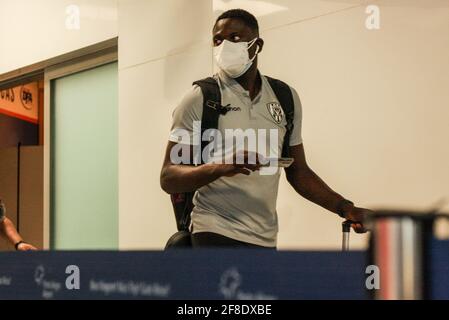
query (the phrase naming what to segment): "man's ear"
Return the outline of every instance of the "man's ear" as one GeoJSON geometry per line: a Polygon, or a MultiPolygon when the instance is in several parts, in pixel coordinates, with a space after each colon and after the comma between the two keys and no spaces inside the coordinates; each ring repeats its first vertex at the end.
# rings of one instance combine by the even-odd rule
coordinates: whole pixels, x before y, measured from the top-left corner
{"type": "Polygon", "coordinates": [[[258,47],[259,48],[258,53],[262,52],[264,44],[264,40],[262,38],[258,38],[256,41],[256,44],[258,47]]]}

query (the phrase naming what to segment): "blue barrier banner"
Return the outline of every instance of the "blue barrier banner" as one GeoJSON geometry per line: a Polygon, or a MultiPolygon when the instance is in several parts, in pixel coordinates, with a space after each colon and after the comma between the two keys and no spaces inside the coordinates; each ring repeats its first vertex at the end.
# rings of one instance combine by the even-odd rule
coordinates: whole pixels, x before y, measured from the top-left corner
{"type": "Polygon", "coordinates": [[[367,257],[366,252],[285,252],[250,250],[222,250],[218,251],[200,250],[183,250],[167,252],[54,252],[4,253],[0,254],[0,300],[11,299],[143,299],[216,300],[224,299],[237,300],[318,299],[366,299],[370,296],[365,288],[367,257]]]}
{"type": "Polygon", "coordinates": [[[429,272],[430,274],[431,281],[430,285],[431,299],[436,300],[449,300],[449,241],[445,241],[433,240],[430,246],[430,257],[431,263],[429,272]]]}

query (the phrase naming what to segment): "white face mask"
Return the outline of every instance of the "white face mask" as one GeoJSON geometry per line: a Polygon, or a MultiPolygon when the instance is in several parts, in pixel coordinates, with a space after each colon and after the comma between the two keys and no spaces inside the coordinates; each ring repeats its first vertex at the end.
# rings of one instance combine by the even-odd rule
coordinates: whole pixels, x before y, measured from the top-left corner
{"type": "Polygon", "coordinates": [[[256,38],[249,42],[233,42],[225,40],[218,46],[214,48],[214,56],[217,66],[229,76],[232,78],[237,78],[243,75],[251,66],[259,51],[259,47],[257,47],[254,57],[250,60],[248,49],[252,47],[256,42],[257,38],[256,38]]]}

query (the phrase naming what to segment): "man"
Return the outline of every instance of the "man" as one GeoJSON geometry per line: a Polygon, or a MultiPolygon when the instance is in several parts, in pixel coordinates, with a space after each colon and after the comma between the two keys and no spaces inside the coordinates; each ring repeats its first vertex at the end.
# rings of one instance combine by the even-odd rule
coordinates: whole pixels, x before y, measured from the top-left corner
{"type": "MultiPolygon", "coordinates": [[[[270,175],[261,173],[262,164],[258,153],[256,162],[250,162],[249,152],[244,153],[244,163],[208,163],[198,166],[178,164],[172,158],[180,139],[176,132],[186,129],[192,139],[181,143],[192,145],[194,122],[202,120],[203,104],[203,94],[198,86],[193,86],[174,112],[172,129],[161,174],[161,187],[169,194],[189,192],[196,190],[192,215],[192,243],[194,248],[217,247],[276,248],[278,227],[276,204],[280,172],[270,175]]],[[[227,107],[229,112],[219,118],[218,130],[222,133],[229,129],[266,129],[279,131],[278,152],[283,144],[285,132],[285,115],[281,112],[273,112],[270,107],[277,99],[265,76],[261,75],[258,70],[258,56],[262,51],[265,42],[259,37],[258,22],[252,14],[240,9],[234,9],[224,13],[217,19],[213,29],[214,58],[221,71],[215,76],[220,88],[222,105],[227,107]]],[[[352,226],[356,232],[366,232],[361,222],[368,210],[356,207],[353,203],[332,190],[308,165],[306,161],[301,133],[302,110],[298,95],[294,89],[290,88],[293,94],[294,106],[294,126],[290,136],[289,153],[294,160],[292,165],[286,169],[287,180],[300,195],[326,209],[354,222],[352,226]]]]}
{"type": "Polygon", "coordinates": [[[5,216],[6,210],[4,204],[0,199],[0,235],[4,236],[8,239],[10,243],[14,245],[17,251],[22,251],[37,250],[35,247],[23,241],[23,240],[17,231],[10,219],[5,216]]]}

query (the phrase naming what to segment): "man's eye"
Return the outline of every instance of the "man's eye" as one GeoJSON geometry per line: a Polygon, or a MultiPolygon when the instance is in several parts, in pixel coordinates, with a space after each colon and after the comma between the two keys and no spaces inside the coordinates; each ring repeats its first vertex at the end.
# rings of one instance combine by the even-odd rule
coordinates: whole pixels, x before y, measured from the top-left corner
{"type": "Polygon", "coordinates": [[[235,41],[236,42],[241,40],[241,37],[239,36],[233,36],[233,41],[235,41]]]}
{"type": "Polygon", "coordinates": [[[220,45],[222,42],[222,40],[215,40],[214,43],[216,46],[220,45]]]}

